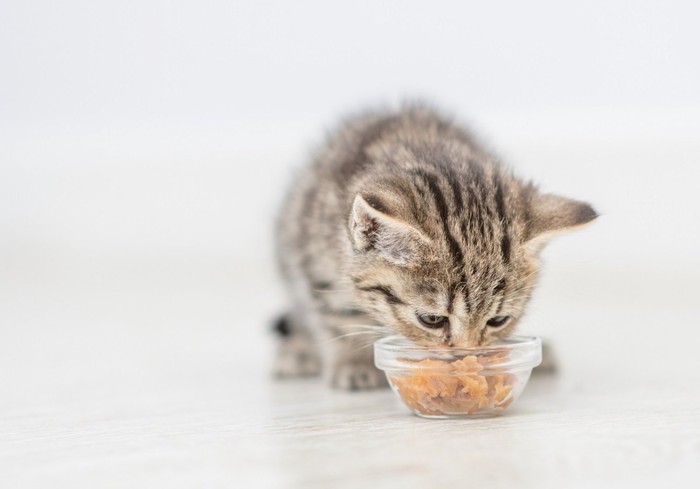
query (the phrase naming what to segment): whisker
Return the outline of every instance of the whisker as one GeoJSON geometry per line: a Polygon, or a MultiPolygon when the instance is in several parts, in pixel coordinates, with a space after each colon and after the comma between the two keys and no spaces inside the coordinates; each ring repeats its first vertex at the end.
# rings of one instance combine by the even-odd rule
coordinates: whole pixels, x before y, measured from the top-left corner
{"type": "Polygon", "coordinates": [[[317,346],[325,345],[345,338],[362,335],[374,335],[379,336],[379,333],[374,331],[355,331],[357,332],[352,332],[337,336],[321,342],[316,342],[317,346]]]}
{"type": "Polygon", "coordinates": [[[541,270],[537,269],[536,270],[521,278],[514,283],[516,287],[517,287],[531,277],[539,273],[539,271],[541,270]]]}
{"type": "Polygon", "coordinates": [[[369,347],[374,345],[374,342],[372,342],[368,344],[359,348],[354,350],[355,352],[363,350],[369,347]]]}

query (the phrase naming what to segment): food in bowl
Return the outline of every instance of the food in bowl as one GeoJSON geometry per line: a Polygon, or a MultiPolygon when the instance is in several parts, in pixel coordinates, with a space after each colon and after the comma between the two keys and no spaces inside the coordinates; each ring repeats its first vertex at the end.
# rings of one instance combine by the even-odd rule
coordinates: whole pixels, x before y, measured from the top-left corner
{"type": "Polygon", "coordinates": [[[516,379],[514,375],[510,374],[480,375],[484,367],[478,356],[471,355],[452,362],[426,359],[418,362],[410,375],[401,375],[387,374],[390,382],[394,386],[403,400],[410,408],[423,414],[434,415],[442,415],[458,412],[473,414],[480,410],[505,409],[512,401],[511,393],[516,379]]]}
{"type": "Polygon", "coordinates": [[[398,337],[389,337],[375,342],[375,360],[377,367],[385,371],[391,387],[415,414],[425,417],[479,417],[499,414],[518,398],[525,386],[532,370],[541,360],[541,341],[536,337],[514,337],[491,346],[474,348],[435,348],[418,346],[398,337]]]}

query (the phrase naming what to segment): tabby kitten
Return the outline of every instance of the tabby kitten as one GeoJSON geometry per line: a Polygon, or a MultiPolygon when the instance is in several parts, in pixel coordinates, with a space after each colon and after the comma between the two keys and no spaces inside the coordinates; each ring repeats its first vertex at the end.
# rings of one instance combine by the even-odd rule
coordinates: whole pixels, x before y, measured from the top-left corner
{"type": "Polygon", "coordinates": [[[533,184],[521,181],[482,148],[468,131],[429,108],[412,106],[395,112],[370,113],[345,121],[292,188],[279,219],[277,239],[279,262],[293,303],[289,314],[279,321],[276,329],[282,336],[275,370],[280,377],[323,374],[332,386],[348,389],[371,388],[385,384],[384,376],[374,367],[371,343],[378,335],[396,333],[422,345],[461,347],[483,345],[509,336],[524,313],[538,275],[538,252],[553,234],[586,224],[597,216],[588,204],[556,195],[540,193],[533,184]]]}

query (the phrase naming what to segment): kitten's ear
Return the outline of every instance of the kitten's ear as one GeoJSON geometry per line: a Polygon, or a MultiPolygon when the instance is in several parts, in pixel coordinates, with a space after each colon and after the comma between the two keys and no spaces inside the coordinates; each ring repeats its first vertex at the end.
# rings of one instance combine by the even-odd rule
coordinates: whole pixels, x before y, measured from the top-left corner
{"type": "Polygon", "coordinates": [[[587,203],[552,194],[542,194],[536,193],[533,197],[530,204],[530,220],[528,230],[527,243],[534,251],[538,251],[555,235],[583,226],[598,217],[596,211],[587,203]]]}
{"type": "Polygon", "coordinates": [[[374,250],[387,260],[395,265],[404,266],[410,263],[429,242],[428,238],[414,227],[388,214],[382,204],[375,198],[368,198],[374,205],[370,204],[362,195],[358,194],[354,200],[349,219],[349,229],[353,247],[357,251],[365,251],[374,250]]]}

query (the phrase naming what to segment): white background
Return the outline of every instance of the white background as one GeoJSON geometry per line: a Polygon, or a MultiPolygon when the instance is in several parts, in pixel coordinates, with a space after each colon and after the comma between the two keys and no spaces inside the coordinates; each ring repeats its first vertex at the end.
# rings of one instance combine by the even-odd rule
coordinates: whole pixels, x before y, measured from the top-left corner
{"type": "MultiPolygon", "coordinates": [[[[697,324],[700,150],[700,9],[696,2],[445,2],[200,1],[182,2],[144,0],[131,2],[7,1],[0,3],[0,388],[0,417],[11,441],[0,453],[19,480],[41,484],[60,476],[73,485],[102,474],[142,475],[136,462],[94,460],[89,449],[72,457],[61,443],[73,429],[59,423],[43,434],[65,457],[59,465],[46,464],[29,434],[41,432],[48,418],[83,409],[85,397],[106,406],[120,406],[116,386],[128,390],[135,376],[145,376],[157,393],[159,385],[182,391],[172,372],[225,380],[246,360],[267,369],[273,346],[265,331],[268,320],[285,307],[272,261],[271,228],[286,182],[340,116],[377,104],[394,105],[408,97],[430,101],[474,127],[517,173],[540,183],[543,189],[590,201],[603,216],[589,228],[553,243],[545,253],[545,275],[523,330],[552,338],[563,365],[563,384],[619,370],[638,378],[668,372],[697,381],[697,324]],[[80,479],[83,461],[93,470],[80,479]]],[[[114,415],[128,425],[129,414],[114,415]]],[[[154,407],[167,401],[155,394],[154,407]]]]}
{"type": "Polygon", "coordinates": [[[178,247],[256,252],[288,175],[339,116],[372,105],[419,97],[433,102],[471,124],[524,176],[541,182],[545,188],[592,201],[606,217],[607,232],[593,245],[618,260],[620,250],[648,259],[693,258],[698,236],[687,219],[698,207],[692,195],[699,168],[688,156],[698,143],[700,103],[697,20],[700,10],[693,2],[590,2],[576,6],[553,2],[333,2],[4,2],[0,8],[0,134],[2,246],[112,247],[178,247]]]}

